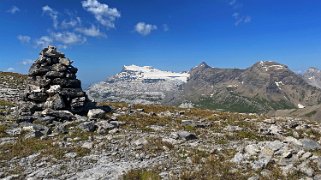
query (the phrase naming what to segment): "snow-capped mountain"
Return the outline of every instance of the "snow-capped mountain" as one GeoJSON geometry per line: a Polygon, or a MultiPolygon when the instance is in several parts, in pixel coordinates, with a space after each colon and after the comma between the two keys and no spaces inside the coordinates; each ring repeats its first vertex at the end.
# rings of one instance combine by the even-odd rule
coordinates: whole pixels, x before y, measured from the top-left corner
{"type": "Polygon", "coordinates": [[[318,88],[321,88],[321,70],[320,70],[316,68],[312,67],[308,69],[303,75],[304,78],[309,84],[318,88]]]}
{"type": "Polygon", "coordinates": [[[150,66],[141,66],[132,65],[128,66],[124,66],[122,71],[119,74],[115,75],[113,79],[120,79],[125,80],[123,79],[134,80],[164,80],[179,81],[186,82],[189,76],[189,74],[185,72],[183,73],[177,73],[168,71],[164,71],[157,69],[154,68],[150,66]]]}
{"type": "Polygon", "coordinates": [[[129,66],[124,66],[121,72],[108,79],[107,80],[93,85],[89,88],[88,93],[90,97],[96,101],[122,101],[132,103],[142,103],[146,104],[157,103],[162,103],[172,98],[176,94],[182,84],[186,82],[189,77],[189,73],[186,72],[178,73],[168,71],[164,71],[154,68],[150,66],[141,66],[131,65],[129,66]]]}

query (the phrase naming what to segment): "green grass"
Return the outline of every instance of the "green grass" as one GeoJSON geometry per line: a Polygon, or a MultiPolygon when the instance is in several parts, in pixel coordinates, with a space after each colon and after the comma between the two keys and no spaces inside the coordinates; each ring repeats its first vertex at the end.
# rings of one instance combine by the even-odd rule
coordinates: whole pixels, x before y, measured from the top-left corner
{"type": "Polygon", "coordinates": [[[296,108],[293,104],[289,102],[284,100],[276,101],[269,101],[266,99],[261,98],[257,97],[251,98],[246,97],[237,95],[238,94],[232,94],[232,96],[230,96],[224,99],[224,102],[216,100],[221,98],[219,97],[203,98],[198,102],[196,103],[198,107],[202,108],[211,109],[221,109],[224,111],[236,112],[245,113],[261,113],[273,109],[277,110],[278,109],[291,109],[296,108]]]}

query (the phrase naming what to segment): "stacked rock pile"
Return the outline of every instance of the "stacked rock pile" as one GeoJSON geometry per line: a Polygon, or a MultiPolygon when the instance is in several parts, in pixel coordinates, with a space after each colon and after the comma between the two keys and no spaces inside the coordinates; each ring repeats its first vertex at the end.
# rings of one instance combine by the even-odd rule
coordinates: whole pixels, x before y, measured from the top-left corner
{"type": "Polygon", "coordinates": [[[39,119],[47,121],[59,121],[70,120],[74,117],[73,114],[83,114],[87,113],[88,109],[92,104],[88,99],[86,93],[82,90],[80,81],[75,77],[78,69],[71,65],[73,63],[62,53],[58,52],[56,48],[52,46],[50,46],[41,50],[40,56],[32,65],[29,71],[27,82],[27,87],[23,95],[23,101],[20,106],[19,111],[19,115],[18,122],[31,122],[36,119],[39,119]]]}

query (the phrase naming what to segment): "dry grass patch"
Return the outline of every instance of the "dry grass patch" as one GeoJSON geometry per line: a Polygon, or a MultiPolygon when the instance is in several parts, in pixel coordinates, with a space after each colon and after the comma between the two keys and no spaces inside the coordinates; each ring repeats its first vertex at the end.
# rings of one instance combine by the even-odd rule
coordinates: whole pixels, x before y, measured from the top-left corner
{"type": "Polygon", "coordinates": [[[125,180],[159,180],[162,178],[159,175],[159,173],[155,171],[149,170],[145,170],[140,169],[136,170],[131,170],[127,172],[127,173],[123,175],[122,179],[125,180]]]}
{"type": "Polygon", "coordinates": [[[184,180],[192,180],[196,179],[201,180],[211,180],[222,179],[226,180],[243,179],[248,179],[248,176],[238,171],[232,171],[233,168],[236,168],[236,165],[230,162],[223,156],[210,155],[206,160],[201,166],[199,170],[185,170],[181,172],[179,179],[184,180]]]}
{"type": "Polygon", "coordinates": [[[128,104],[124,102],[100,102],[96,105],[101,106],[110,106],[114,109],[126,107],[128,107],[128,104]]]}
{"type": "Polygon", "coordinates": [[[3,106],[12,107],[16,105],[12,102],[7,101],[3,100],[0,100],[0,106],[3,106]]]}
{"type": "Polygon", "coordinates": [[[33,138],[27,139],[19,138],[17,142],[16,143],[8,144],[7,144],[0,146],[0,160],[9,160],[16,157],[17,158],[25,157],[39,152],[45,149],[50,148],[54,148],[51,140],[42,140],[33,138]]]}
{"type": "Polygon", "coordinates": [[[149,138],[148,140],[147,138],[148,144],[144,145],[143,150],[144,148],[144,152],[155,153],[160,153],[164,151],[166,149],[170,150],[173,149],[174,149],[174,145],[171,144],[167,142],[162,141],[162,139],[160,138],[149,138]]]}
{"type": "Polygon", "coordinates": [[[0,138],[5,137],[7,136],[6,131],[8,127],[5,125],[0,125],[0,138]]]}
{"type": "Polygon", "coordinates": [[[126,123],[125,127],[129,127],[141,129],[145,129],[147,126],[154,125],[164,126],[168,125],[175,126],[179,124],[179,120],[178,119],[174,119],[170,117],[166,117],[152,116],[140,114],[132,114],[128,115],[124,115],[118,116],[118,120],[121,121],[126,122],[126,123]]]}

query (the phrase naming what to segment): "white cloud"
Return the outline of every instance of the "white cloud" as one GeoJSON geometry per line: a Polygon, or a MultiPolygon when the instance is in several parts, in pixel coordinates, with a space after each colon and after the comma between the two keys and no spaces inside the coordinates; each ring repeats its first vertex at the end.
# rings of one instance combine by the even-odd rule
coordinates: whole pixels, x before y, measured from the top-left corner
{"type": "Polygon", "coordinates": [[[35,61],[28,59],[26,59],[21,62],[23,65],[29,65],[33,63],[35,61]]]}
{"type": "Polygon", "coordinates": [[[47,36],[43,36],[41,37],[35,41],[36,46],[41,47],[48,47],[46,46],[51,45],[52,42],[53,44],[53,39],[51,37],[47,36]]]}
{"type": "Polygon", "coordinates": [[[234,12],[232,16],[235,20],[235,26],[237,26],[241,24],[245,24],[251,22],[252,19],[251,16],[243,16],[236,12],[235,13],[234,12]]]}
{"type": "Polygon", "coordinates": [[[169,26],[167,24],[163,24],[163,28],[164,32],[170,31],[169,30],[169,26]]]}
{"type": "Polygon", "coordinates": [[[9,13],[14,14],[20,11],[20,10],[17,6],[13,6],[8,10],[6,11],[9,13]]]}
{"type": "Polygon", "coordinates": [[[29,43],[31,39],[31,37],[30,36],[22,35],[18,35],[17,38],[21,43],[29,43]]]}
{"type": "Polygon", "coordinates": [[[57,28],[58,26],[58,12],[54,10],[50,7],[47,5],[45,6],[43,6],[42,9],[43,13],[48,14],[51,18],[52,19],[54,28],[57,28]]]}
{"type": "Polygon", "coordinates": [[[105,37],[106,35],[100,31],[100,29],[93,25],[91,27],[87,28],[84,27],[76,28],[76,32],[77,31],[87,36],[96,37],[102,36],[105,37]]]}
{"type": "Polygon", "coordinates": [[[91,13],[95,16],[96,20],[104,26],[108,28],[113,28],[115,27],[115,23],[114,23],[116,19],[121,17],[121,15],[119,11],[115,8],[110,8],[107,4],[103,4],[99,2],[96,0],[84,0],[86,1],[82,1],[82,7],[86,10],[91,13]]]}
{"type": "Polygon", "coordinates": [[[140,22],[136,24],[135,29],[136,32],[144,36],[149,35],[153,30],[157,30],[157,26],[156,25],[148,24],[144,22],[140,22]]]}
{"type": "Polygon", "coordinates": [[[85,42],[86,42],[86,38],[82,36],[72,32],[56,32],[58,33],[53,33],[51,34],[53,39],[58,42],[60,43],[64,43],[62,44],[66,45],[81,44],[85,42]]]}
{"type": "Polygon", "coordinates": [[[61,23],[61,28],[67,29],[69,28],[73,28],[80,25],[81,23],[81,19],[80,17],[76,17],[76,18],[68,20],[63,20],[61,23]]]}
{"type": "Polygon", "coordinates": [[[8,72],[13,72],[15,69],[11,67],[10,66],[9,68],[5,70],[8,72]]]}

